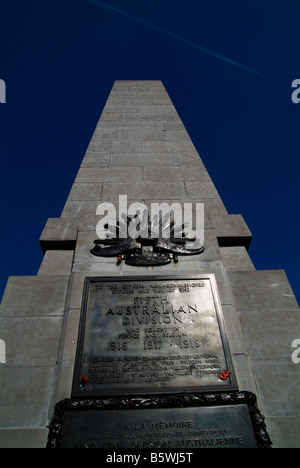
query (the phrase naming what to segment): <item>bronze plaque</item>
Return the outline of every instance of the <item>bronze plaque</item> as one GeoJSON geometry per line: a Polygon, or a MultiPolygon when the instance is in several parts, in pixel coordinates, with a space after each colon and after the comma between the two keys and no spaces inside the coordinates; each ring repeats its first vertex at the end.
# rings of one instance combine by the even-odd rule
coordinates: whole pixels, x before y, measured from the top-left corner
{"type": "Polygon", "coordinates": [[[205,448],[257,448],[256,441],[249,411],[247,405],[237,405],[237,406],[161,409],[113,411],[70,411],[65,414],[60,448],[91,448],[122,449],[126,448],[137,449],[177,449],[181,450],[205,448]]]}
{"type": "Polygon", "coordinates": [[[214,275],[197,275],[185,277],[169,277],[86,278],[77,350],[72,396],[91,396],[146,393],[161,393],[191,391],[219,391],[236,389],[236,383],[223,322],[223,317],[214,275]]]}
{"type": "Polygon", "coordinates": [[[250,392],[240,392],[177,393],[170,395],[116,396],[100,398],[65,399],[56,404],[54,414],[50,424],[47,448],[99,448],[108,450],[115,449],[118,453],[123,449],[177,449],[187,450],[202,448],[270,448],[272,444],[266,429],[264,418],[256,406],[256,396],[250,392]]]}

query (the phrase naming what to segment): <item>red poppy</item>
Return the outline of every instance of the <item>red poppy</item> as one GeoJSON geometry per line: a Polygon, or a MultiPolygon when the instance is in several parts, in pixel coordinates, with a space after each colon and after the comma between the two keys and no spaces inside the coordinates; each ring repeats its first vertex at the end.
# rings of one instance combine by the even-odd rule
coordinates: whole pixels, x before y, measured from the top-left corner
{"type": "Polygon", "coordinates": [[[226,379],[230,376],[230,372],[228,370],[224,370],[220,375],[220,379],[225,380],[223,381],[228,380],[226,379]]]}

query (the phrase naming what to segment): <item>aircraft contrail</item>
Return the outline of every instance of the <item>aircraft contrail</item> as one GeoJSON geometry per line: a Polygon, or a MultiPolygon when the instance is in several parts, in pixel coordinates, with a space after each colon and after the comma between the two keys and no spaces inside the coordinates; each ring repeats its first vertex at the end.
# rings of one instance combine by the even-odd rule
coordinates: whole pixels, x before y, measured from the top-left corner
{"type": "Polygon", "coordinates": [[[96,5],[102,8],[112,11],[121,15],[137,23],[144,25],[170,37],[174,39],[178,40],[195,49],[201,52],[216,58],[220,60],[242,69],[258,76],[263,77],[264,75],[259,72],[240,63],[230,59],[200,45],[184,37],[177,34],[173,33],[154,24],[135,16],[130,14],[125,11],[111,5],[105,3],[99,0],[85,0],[88,2],[96,5]]]}

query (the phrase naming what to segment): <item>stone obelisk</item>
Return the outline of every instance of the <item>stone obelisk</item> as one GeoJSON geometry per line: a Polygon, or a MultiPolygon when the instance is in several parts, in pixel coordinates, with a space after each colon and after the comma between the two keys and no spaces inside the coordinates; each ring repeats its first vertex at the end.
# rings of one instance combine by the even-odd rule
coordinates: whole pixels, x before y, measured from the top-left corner
{"type": "Polygon", "coordinates": [[[0,447],[45,447],[48,434],[48,427],[56,403],[71,396],[80,315],[85,278],[104,276],[119,278],[126,276],[153,276],[197,274],[211,274],[215,276],[225,321],[225,327],[239,390],[253,392],[257,397],[258,405],[265,418],[268,432],[275,447],[300,447],[300,364],[295,364],[291,359],[293,339],[300,338],[300,315],[298,306],[284,271],[257,271],[247,253],[252,236],[242,216],[228,213],[208,173],[166,91],[161,81],[116,81],[110,94],[60,217],[48,220],[39,241],[45,257],[36,276],[9,278],[0,309],[0,339],[6,343],[6,362],[0,364],[0,447]],[[110,257],[98,257],[91,254],[96,237],[96,227],[100,217],[95,213],[100,202],[118,203],[120,195],[127,195],[128,203],[141,202],[148,206],[154,202],[204,203],[205,221],[204,228],[204,252],[198,255],[178,257],[178,261],[161,266],[132,266],[110,257]]]}

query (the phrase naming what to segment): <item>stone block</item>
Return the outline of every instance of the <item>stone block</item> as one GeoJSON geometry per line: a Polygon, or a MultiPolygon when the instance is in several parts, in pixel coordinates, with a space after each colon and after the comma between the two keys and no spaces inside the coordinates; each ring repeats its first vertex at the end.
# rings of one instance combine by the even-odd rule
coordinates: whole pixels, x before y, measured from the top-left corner
{"type": "Polygon", "coordinates": [[[104,182],[103,184],[102,197],[102,201],[118,201],[119,199],[119,195],[126,195],[130,194],[130,195],[133,199],[135,196],[134,189],[134,185],[128,182],[119,183],[109,182],[108,183],[104,182]]]}
{"type": "Polygon", "coordinates": [[[251,367],[249,359],[247,355],[242,353],[233,353],[232,356],[234,368],[238,384],[239,391],[249,391],[253,393],[257,396],[257,401],[258,407],[261,411],[263,409],[256,385],[252,368],[251,367]]]}
{"type": "Polygon", "coordinates": [[[214,225],[213,221],[213,217],[227,214],[227,211],[221,199],[217,198],[218,199],[205,199],[193,200],[189,200],[189,202],[194,203],[204,203],[205,227],[207,229],[214,229],[214,225]]]}
{"type": "Polygon", "coordinates": [[[81,231],[93,231],[95,236],[97,237],[96,234],[96,227],[101,217],[96,215],[96,210],[95,208],[94,212],[86,212],[83,210],[80,212],[77,218],[78,220],[78,230],[81,231]]]}
{"type": "Polygon", "coordinates": [[[221,256],[223,261],[224,266],[227,270],[240,271],[254,271],[255,268],[249,256],[245,247],[243,246],[236,247],[220,247],[221,256]]]}
{"type": "MultiPolygon", "coordinates": [[[[115,258],[110,258],[106,260],[92,262],[88,263],[74,263],[73,268],[73,272],[84,272],[92,276],[100,276],[104,274],[107,275],[113,275],[111,276],[122,274],[124,270],[124,264],[118,265],[115,258]]],[[[143,267],[132,267],[136,270],[140,270],[141,271],[146,269],[143,267]]]]}
{"type": "MultiPolygon", "coordinates": [[[[82,207],[84,203],[84,201],[67,201],[62,212],[61,217],[62,218],[69,218],[69,219],[76,218],[82,207]]],[[[77,226],[76,222],[73,222],[73,227],[76,231],[76,236],[77,234],[77,226]]],[[[63,222],[68,223],[68,220],[66,220],[63,222]]]]}
{"type": "Polygon", "coordinates": [[[139,106],[140,108],[144,108],[144,106],[152,106],[152,101],[151,97],[133,96],[131,93],[129,98],[126,98],[126,107],[129,108],[132,106],[139,106]]]}
{"type": "Polygon", "coordinates": [[[145,142],[157,141],[158,142],[162,141],[166,141],[166,135],[163,130],[151,129],[147,128],[140,129],[138,124],[137,127],[129,130],[117,130],[117,140],[129,140],[145,142]]]}
{"type": "Polygon", "coordinates": [[[82,304],[82,299],[84,283],[86,277],[100,276],[104,274],[99,269],[99,273],[97,274],[86,272],[74,272],[71,274],[70,281],[69,292],[66,304],[66,310],[70,310],[79,309],[80,311],[82,304]]]}
{"type": "Polygon", "coordinates": [[[113,141],[104,140],[100,142],[91,142],[87,149],[87,153],[137,153],[142,151],[142,146],[140,141],[133,141],[129,140],[125,141],[126,140],[118,141],[115,140],[113,141]]]}
{"type": "Polygon", "coordinates": [[[231,352],[236,355],[246,355],[248,350],[244,340],[244,336],[239,319],[238,313],[234,305],[223,305],[223,310],[226,332],[230,346],[231,352]]]}
{"type": "Polygon", "coordinates": [[[138,116],[139,109],[134,107],[130,107],[130,110],[128,107],[128,110],[122,111],[122,120],[121,124],[123,125],[118,124],[116,127],[117,130],[124,130],[124,131],[128,130],[132,130],[136,129],[139,125],[139,114],[138,116]]]}
{"type": "Polygon", "coordinates": [[[173,152],[169,150],[169,144],[165,141],[145,141],[147,142],[142,142],[142,152],[149,153],[164,153],[173,152]]]}
{"type": "Polygon", "coordinates": [[[151,182],[141,182],[135,184],[134,189],[135,199],[140,200],[145,200],[150,199],[155,200],[162,201],[166,199],[175,200],[186,199],[186,194],[184,184],[183,182],[167,182],[163,184],[159,183],[151,182]]]}
{"type": "Polygon", "coordinates": [[[21,449],[46,448],[48,433],[49,435],[49,431],[47,428],[43,429],[18,429],[0,430],[0,448],[11,449],[16,448],[21,449]]]}
{"type": "Polygon", "coordinates": [[[283,270],[272,270],[270,271],[253,271],[243,272],[229,271],[228,274],[237,307],[239,311],[266,310],[298,310],[299,308],[296,300],[290,285],[283,270]]]}
{"type": "Polygon", "coordinates": [[[172,120],[170,121],[165,121],[163,124],[163,129],[166,131],[186,131],[186,130],[182,122],[177,120],[176,121],[172,120]]]}
{"type": "Polygon", "coordinates": [[[29,317],[48,316],[56,316],[63,315],[68,285],[69,276],[40,276],[26,277],[10,277],[8,281],[0,308],[0,317],[20,317],[25,316],[29,317]]]}
{"type": "Polygon", "coordinates": [[[173,107],[166,105],[156,105],[154,108],[157,113],[159,119],[162,123],[171,122],[179,122],[181,121],[176,111],[173,107]]]}
{"type": "Polygon", "coordinates": [[[60,249],[70,250],[74,249],[76,243],[77,235],[77,226],[75,222],[67,218],[49,218],[40,238],[40,244],[42,249],[44,253],[48,250],[62,250],[60,249]]]}
{"type": "Polygon", "coordinates": [[[147,127],[145,128],[140,129],[140,137],[141,141],[145,142],[150,141],[165,141],[167,140],[166,136],[166,132],[163,130],[159,130],[147,127]]]}
{"type": "MultiPolygon", "coordinates": [[[[254,359],[268,359],[291,358],[292,350],[291,345],[293,340],[300,337],[300,310],[284,310],[280,308],[276,310],[274,308],[266,310],[239,311],[239,318],[247,346],[249,355],[254,359]]],[[[299,377],[300,375],[300,366],[299,368],[299,377]]]]}
{"type": "Polygon", "coordinates": [[[116,140],[117,138],[117,133],[116,129],[113,128],[113,126],[112,124],[112,128],[102,128],[101,125],[98,125],[95,130],[91,141],[95,142],[105,140],[116,140]]]}
{"type": "Polygon", "coordinates": [[[58,218],[49,218],[44,229],[40,238],[40,242],[54,240],[62,241],[65,240],[76,240],[77,234],[76,224],[72,223],[72,221],[66,219],[58,218]]]}
{"type": "Polygon", "coordinates": [[[163,95],[160,97],[154,97],[153,100],[153,104],[156,105],[161,105],[172,106],[172,103],[170,99],[167,95],[163,95]]]}
{"type": "Polygon", "coordinates": [[[214,216],[213,222],[216,232],[217,237],[219,241],[220,246],[224,247],[231,246],[244,246],[248,249],[251,243],[252,235],[246,223],[241,215],[223,215],[221,216],[214,216]]]}
{"type": "Polygon", "coordinates": [[[162,122],[153,120],[154,121],[139,121],[139,126],[141,131],[156,131],[163,132],[164,130],[164,126],[162,122]]]}
{"type": "Polygon", "coordinates": [[[186,194],[184,184],[183,182],[167,182],[163,184],[156,182],[144,182],[128,183],[124,182],[123,184],[117,183],[104,183],[103,185],[102,200],[118,200],[120,194],[128,194],[130,198],[138,202],[150,199],[154,201],[159,202],[166,200],[182,200],[186,199],[186,194]]]}
{"type": "Polygon", "coordinates": [[[117,111],[118,109],[126,106],[127,104],[127,100],[125,97],[121,96],[112,96],[110,97],[109,97],[106,105],[107,109],[113,110],[113,109],[117,111]],[[114,109],[115,108],[117,109],[114,109]]]}
{"type": "Polygon", "coordinates": [[[200,182],[187,182],[185,183],[187,191],[187,194],[188,198],[193,200],[195,199],[199,200],[200,199],[216,199],[220,198],[218,193],[213,183],[211,182],[202,182],[198,181],[200,182]]]}
{"type": "MultiPolygon", "coordinates": [[[[97,263],[109,263],[114,259],[93,256],[90,251],[94,246],[94,241],[97,237],[96,232],[89,231],[79,232],[74,258],[74,264],[97,263]]],[[[115,258],[113,262],[116,262],[115,258]]]]}
{"type": "Polygon", "coordinates": [[[174,165],[173,153],[139,153],[137,154],[113,154],[111,157],[111,166],[116,167],[123,167],[133,167],[144,166],[149,167],[156,166],[160,166],[160,168],[172,166],[174,165]]]}
{"type": "Polygon", "coordinates": [[[176,146],[173,150],[174,154],[174,157],[176,165],[180,167],[183,166],[189,166],[193,168],[198,165],[202,167],[203,165],[202,161],[201,161],[200,157],[196,151],[197,150],[191,150],[182,152],[178,152],[176,146]]]}
{"type": "MultiPolygon", "coordinates": [[[[120,121],[116,122],[113,123],[113,128],[117,131],[118,130],[134,130],[139,124],[139,120],[137,116],[135,119],[135,110],[133,109],[132,109],[128,112],[126,112],[122,113],[122,118],[120,121]]],[[[99,147],[99,151],[90,151],[88,146],[87,153],[88,154],[93,154],[91,153],[99,154],[108,153],[106,154],[111,154],[111,147],[109,151],[104,150],[105,147],[107,147],[107,143],[102,149],[99,147]]],[[[110,122],[102,122],[101,125],[101,129],[104,130],[106,129],[109,130],[112,128],[112,123],[110,122]]],[[[142,148],[139,148],[139,152],[140,150],[142,148]]],[[[139,111],[137,110],[136,110],[137,113],[139,111]]]]}
{"type": "Polygon", "coordinates": [[[187,262],[194,261],[197,257],[201,265],[202,262],[207,262],[205,263],[219,261],[221,260],[221,258],[219,246],[214,233],[214,230],[208,230],[204,229],[204,251],[201,255],[181,256],[180,258],[182,262],[187,262]]]}
{"type": "MultiPolygon", "coordinates": [[[[192,155],[195,157],[199,156],[197,151],[191,140],[189,139],[190,140],[178,141],[169,141],[168,144],[169,151],[176,153],[179,157],[180,153],[183,156],[188,155],[192,155]]],[[[176,113],[173,120],[180,121],[180,119],[176,113]]],[[[170,117],[168,114],[167,119],[167,121],[170,117]]]]}
{"type": "Polygon", "coordinates": [[[58,349],[60,339],[62,324],[62,316],[56,317],[26,317],[1,317],[0,335],[6,344],[6,365],[3,369],[4,374],[8,366],[18,366],[26,367],[35,366],[42,367],[55,366],[57,361],[58,349]]]}
{"type": "Polygon", "coordinates": [[[74,251],[63,251],[65,250],[58,251],[50,250],[46,252],[38,273],[38,276],[59,275],[69,275],[71,271],[74,251]]]}
{"type": "Polygon", "coordinates": [[[77,201],[96,200],[100,200],[101,196],[102,187],[102,183],[74,183],[68,198],[69,201],[77,201]]]}
{"type": "Polygon", "coordinates": [[[149,128],[148,125],[152,125],[152,123],[156,121],[156,122],[160,121],[158,113],[152,108],[148,110],[144,109],[141,109],[139,113],[139,124],[143,127],[149,128]]]}
{"type": "Polygon", "coordinates": [[[102,116],[101,114],[100,121],[103,122],[111,122],[120,121],[122,116],[121,112],[113,112],[103,111],[102,116]]]}
{"type": "MultiPolygon", "coordinates": [[[[117,130],[117,140],[120,141],[125,140],[134,141],[140,141],[142,140],[141,135],[141,133],[139,129],[133,128],[134,129],[126,130],[117,130]]],[[[127,117],[128,119],[128,114],[127,117]]]]}
{"type": "Polygon", "coordinates": [[[52,401],[49,410],[49,415],[53,415],[54,409],[55,404],[67,398],[71,398],[71,392],[73,379],[74,369],[74,360],[69,361],[65,361],[59,362],[56,368],[56,375],[55,384],[54,388],[52,401]]]}
{"type": "Polygon", "coordinates": [[[70,309],[66,311],[64,319],[64,328],[61,341],[62,345],[62,354],[59,359],[61,361],[68,361],[75,360],[76,352],[77,340],[79,327],[80,315],[80,309],[70,309]]]}
{"type": "Polygon", "coordinates": [[[190,167],[170,167],[167,165],[163,167],[159,167],[155,164],[154,166],[149,164],[149,167],[144,167],[144,177],[146,181],[161,182],[171,182],[201,181],[206,182],[211,180],[206,170],[199,166],[194,167],[193,169],[190,167]]]}
{"type": "Polygon", "coordinates": [[[0,383],[1,389],[0,414],[1,428],[6,430],[9,429],[22,429],[45,428],[48,422],[48,413],[54,374],[54,367],[11,367],[7,365],[0,368],[0,383]]]}
{"type": "MultiPolygon", "coordinates": [[[[102,201],[88,202],[90,201],[81,202],[80,205],[74,214],[76,219],[71,220],[77,227],[77,231],[94,231],[96,236],[96,228],[97,224],[101,218],[101,216],[96,214],[98,206],[103,202],[111,202],[116,210],[117,217],[118,219],[119,207],[119,195],[123,195],[126,194],[124,184],[117,184],[119,189],[122,190],[120,194],[116,190],[114,195],[113,191],[112,193],[113,199],[109,200],[102,198],[102,201]]],[[[134,201],[128,198],[127,203],[129,208],[134,201]]],[[[66,210],[65,215],[68,214],[66,210]]]]}
{"type": "Polygon", "coordinates": [[[108,153],[86,153],[81,165],[82,168],[87,167],[108,167],[110,164],[110,154],[108,153]]]}
{"type": "Polygon", "coordinates": [[[267,289],[264,293],[260,293],[246,294],[236,292],[234,295],[237,308],[242,311],[270,310],[278,310],[276,311],[297,309],[297,306],[294,295],[288,296],[280,293],[272,292],[268,292],[267,289]]]}
{"type": "Polygon", "coordinates": [[[285,270],[258,270],[260,271],[246,272],[231,272],[228,274],[233,292],[239,292],[246,294],[263,293],[266,291],[270,294],[275,291],[281,294],[288,295],[292,295],[292,290],[284,271],[285,270]]]}
{"type": "Polygon", "coordinates": [[[291,357],[287,358],[277,358],[272,360],[268,359],[255,359],[250,361],[255,377],[257,383],[257,387],[262,401],[264,414],[268,417],[290,418],[295,417],[300,417],[300,396],[299,392],[300,382],[300,378],[299,365],[293,364],[291,357]]]}
{"type": "Polygon", "coordinates": [[[184,129],[177,129],[175,130],[167,130],[165,133],[165,137],[167,141],[190,141],[190,138],[186,130],[184,129]]]}
{"type": "Polygon", "coordinates": [[[95,168],[81,168],[78,173],[76,178],[76,182],[92,182],[96,183],[107,182],[121,183],[124,182],[129,181],[133,182],[142,180],[143,175],[141,167],[132,167],[128,168],[124,166],[119,167],[115,167],[112,169],[111,167],[95,168]]]}
{"type": "Polygon", "coordinates": [[[284,418],[276,417],[270,417],[266,418],[267,429],[270,435],[273,444],[273,448],[300,448],[300,417],[294,416],[296,417],[288,417],[284,418]]]}

